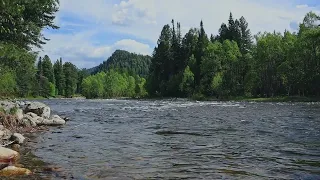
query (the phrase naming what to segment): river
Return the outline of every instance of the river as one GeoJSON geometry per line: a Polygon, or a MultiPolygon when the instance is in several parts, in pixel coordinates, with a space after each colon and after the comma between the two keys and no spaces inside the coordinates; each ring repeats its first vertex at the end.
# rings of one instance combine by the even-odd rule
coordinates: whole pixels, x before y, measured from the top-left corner
{"type": "Polygon", "coordinates": [[[77,179],[117,179],[121,180],[132,179],[311,179],[320,179],[320,103],[258,103],[236,102],[193,102],[185,100],[158,100],[154,101],[124,100],[44,100],[43,102],[50,106],[54,113],[65,115],[71,119],[64,127],[53,128],[48,132],[38,137],[34,153],[46,162],[60,165],[77,179]]]}

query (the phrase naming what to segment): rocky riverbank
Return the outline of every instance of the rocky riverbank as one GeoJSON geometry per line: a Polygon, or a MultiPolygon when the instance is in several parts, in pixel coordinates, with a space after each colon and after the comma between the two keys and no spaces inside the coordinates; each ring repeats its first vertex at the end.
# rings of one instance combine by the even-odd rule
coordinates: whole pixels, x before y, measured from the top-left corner
{"type": "Polygon", "coordinates": [[[20,157],[19,150],[24,143],[26,139],[26,135],[34,132],[43,131],[47,130],[48,126],[61,126],[67,123],[66,122],[67,118],[63,118],[57,115],[52,115],[50,107],[44,104],[39,102],[11,101],[0,101],[0,176],[5,176],[9,177],[14,176],[18,176],[22,175],[27,176],[34,173],[26,167],[23,167],[19,162],[20,157]]]}

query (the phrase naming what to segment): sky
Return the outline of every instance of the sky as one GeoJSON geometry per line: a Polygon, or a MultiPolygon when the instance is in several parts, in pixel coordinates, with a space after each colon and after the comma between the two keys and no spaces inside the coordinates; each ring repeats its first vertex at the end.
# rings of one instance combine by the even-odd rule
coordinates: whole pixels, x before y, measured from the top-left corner
{"type": "Polygon", "coordinates": [[[205,30],[208,35],[212,34],[216,35],[222,22],[227,23],[230,11],[233,13],[233,17],[237,19],[244,16],[249,24],[249,28],[253,34],[266,31],[273,32],[274,30],[282,32],[286,29],[292,31],[296,31],[305,14],[310,11],[320,14],[320,0],[207,0],[60,0],[60,7],[59,11],[56,15],[55,23],[61,28],[57,30],[43,29],[43,35],[51,40],[40,50],[39,55],[43,56],[47,53],[53,62],[60,57],[65,61],[71,62],[80,68],[90,68],[100,64],[108,58],[117,49],[121,49],[140,54],[151,55],[159,37],[162,27],[166,24],[170,24],[172,19],[181,23],[181,30],[184,35],[191,27],[199,27],[200,21],[203,20],[205,30]]]}

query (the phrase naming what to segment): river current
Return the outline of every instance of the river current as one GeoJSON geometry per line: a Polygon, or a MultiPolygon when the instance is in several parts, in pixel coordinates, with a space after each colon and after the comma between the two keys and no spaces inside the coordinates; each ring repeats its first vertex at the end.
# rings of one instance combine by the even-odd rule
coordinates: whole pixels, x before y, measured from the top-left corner
{"type": "Polygon", "coordinates": [[[37,138],[38,142],[33,153],[47,162],[60,165],[77,179],[117,179],[121,180],[132,179],[250,179],[320,179],[320,103],[257,103],[235,102],[201,102],[178,100],[49,100],[42,101],[50,106],[54,113],[70,117],[70,121],[64,127],[54,128],[37,138]]]}

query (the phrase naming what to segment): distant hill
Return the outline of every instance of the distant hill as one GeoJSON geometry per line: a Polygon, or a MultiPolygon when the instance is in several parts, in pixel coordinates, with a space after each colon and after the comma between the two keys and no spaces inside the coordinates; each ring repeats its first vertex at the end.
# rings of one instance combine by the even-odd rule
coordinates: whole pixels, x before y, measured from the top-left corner
{"type": "Polygon", "coordinates": [[[152,57],[143,55],[127,52],[129,51],[121,50],[116,50],[108,59],[99,65],[95,67],[88,69],[87,68],[87,72],[91,74],[95,74],[103,71],[107,71],[111,69],[118,69],[122,71],[126,70],[131,74],[136,74],[142,77],[146,77],[148,75],[151,62],[151,58],[152,57]]]}

